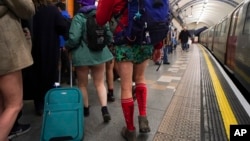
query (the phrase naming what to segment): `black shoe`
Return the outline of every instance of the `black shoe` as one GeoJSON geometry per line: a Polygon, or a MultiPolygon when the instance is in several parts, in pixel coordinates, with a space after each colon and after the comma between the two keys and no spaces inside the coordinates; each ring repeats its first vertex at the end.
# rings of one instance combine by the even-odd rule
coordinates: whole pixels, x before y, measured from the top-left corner
{"type": "Polygon", "coordinates": [[[171,64],[169,62],[165,62],[162,64],[171,64]]]}
{"type": "Polygon", "coordinates": [[[8,137],[9,141],[10,140],[16,137],[24,134],[28,132],[31,128],[30,124],[18,124],[14,125],[8,137]]]}
{"type": "Polygon", "coordinates": [[[102,109],[101,109],[104,122],[109,122],[111,119],[111,117],[106,106],[103,106],[102,109]]]}
{"type": "Polygon", "coordinates": [[[107,95],[107,101],[110,102],[114,102],[115,100],[115,98],[112,92],[111,94],[110,91],[107,95]]]}
{"type": "Polygon", "coordinates": [[[43,109],[36,109],[36,115],[41,116],[43,115],[43,109]]]}
{"type": "Polygon", "coordinates": [[[89,112],[89,105],[88,107],[84,107],[84,117],[88,117],[90,113],[89,112]]]}

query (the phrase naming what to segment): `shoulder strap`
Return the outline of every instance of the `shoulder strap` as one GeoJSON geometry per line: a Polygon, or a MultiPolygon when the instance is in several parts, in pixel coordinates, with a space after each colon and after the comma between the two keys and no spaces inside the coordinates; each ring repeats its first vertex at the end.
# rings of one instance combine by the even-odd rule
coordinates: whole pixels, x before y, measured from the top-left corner
{"type": "Polygon", "coordinates": [[[117,26],[121,26],[119,27],[124,28],[124,26],[119,20],[121,16],[122,16],[124,12],[128,7],[128,5],[124,6],[119,12],[120,13],[115,14],[113,17],[115,21],[117,24],[117,26]]]}
{"type": "Polygon", "coordinates": [[[96,13],[96,11],[94,10],[92,10],[86,13],[83,13],[83,15],[87,18],[95,15],[96,13]]]}

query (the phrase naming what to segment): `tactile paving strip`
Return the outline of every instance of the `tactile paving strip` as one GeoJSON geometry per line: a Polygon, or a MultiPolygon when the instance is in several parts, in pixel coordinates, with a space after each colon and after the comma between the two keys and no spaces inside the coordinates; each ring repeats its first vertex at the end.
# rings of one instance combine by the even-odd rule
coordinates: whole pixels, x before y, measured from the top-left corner
{"type": "Polygon", "coordinates": [[[200,116],[200,111],[201,111],[200,107],[201,101],[200,103],[201,98],[200,91],[200,61],[198,48],[194,47],[190,52],[184,52],[181,58],[182,62],[176,62],[179,63],[183,63],[183,65],[188,64],[183,76],[174,95],[168,108],[165,114],[158,130],[154,138],[154,141],[200,141],[200,128],[201,130],[200,123],[201,125],[200,116]],[[185,61],[186,58],[189,61],[185,61]]]}

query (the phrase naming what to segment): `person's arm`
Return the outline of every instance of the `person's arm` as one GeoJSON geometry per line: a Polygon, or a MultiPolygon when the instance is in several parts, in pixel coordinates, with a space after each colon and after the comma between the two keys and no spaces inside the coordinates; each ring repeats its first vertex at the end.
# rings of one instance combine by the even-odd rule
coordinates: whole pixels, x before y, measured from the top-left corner
{"type": "Polygon", "coordinates": [[[84,15],[80,14],[78,14],[73,17],[69,33],[69,39],[66,41],[65,46],[68,49],[72,49],[78,47],[80,44],[81,38],[82,38],[84,37],[81,37],[85,35],[82,35],[83,31],[84,30],[82,24],[83,26],[83,22],[86,22],[86,19],[83,18],[84,15]]]}
{"type": "Polygon", "coordinates": [[[53,8],[52,9],[55,14],[55,24],[56,32],[60,35],[62,35],[64,39],[68,39],[68,34],[70,23],[69,24],[70,19],[66,19],[57,8],[58,7],[53,6],[53,8]]]}
{"type": "Polygon", "coordinates": [[[112,13],[113,7],[115,0],[99,0],[96,12],[96,20],[97,24],[102,26],[106,24],[109,20],[110,22],[111,16],[112,18],[112,13]]]}

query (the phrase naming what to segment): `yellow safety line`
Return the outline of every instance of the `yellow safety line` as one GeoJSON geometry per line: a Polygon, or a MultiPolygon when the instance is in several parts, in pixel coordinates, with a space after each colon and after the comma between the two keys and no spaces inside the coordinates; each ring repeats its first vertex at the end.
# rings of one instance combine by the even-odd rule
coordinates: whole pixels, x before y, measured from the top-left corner
{"type": "Polygon", "coordinates": [[[228,140],[229,140],[230,136],[230,125],[234,125],[238,124],[238,123],[233,112],[229,103],[226,96],[225,97],[225,93],[217,76],[214,69],[212,64],[210,60],[202,47],[199,48],[202,48],[203,53],[207,64],[212,81],[215,92],[216,97],[218,102],[221,115],[223,120],[224,126],[225,127],[228,140]]]}

